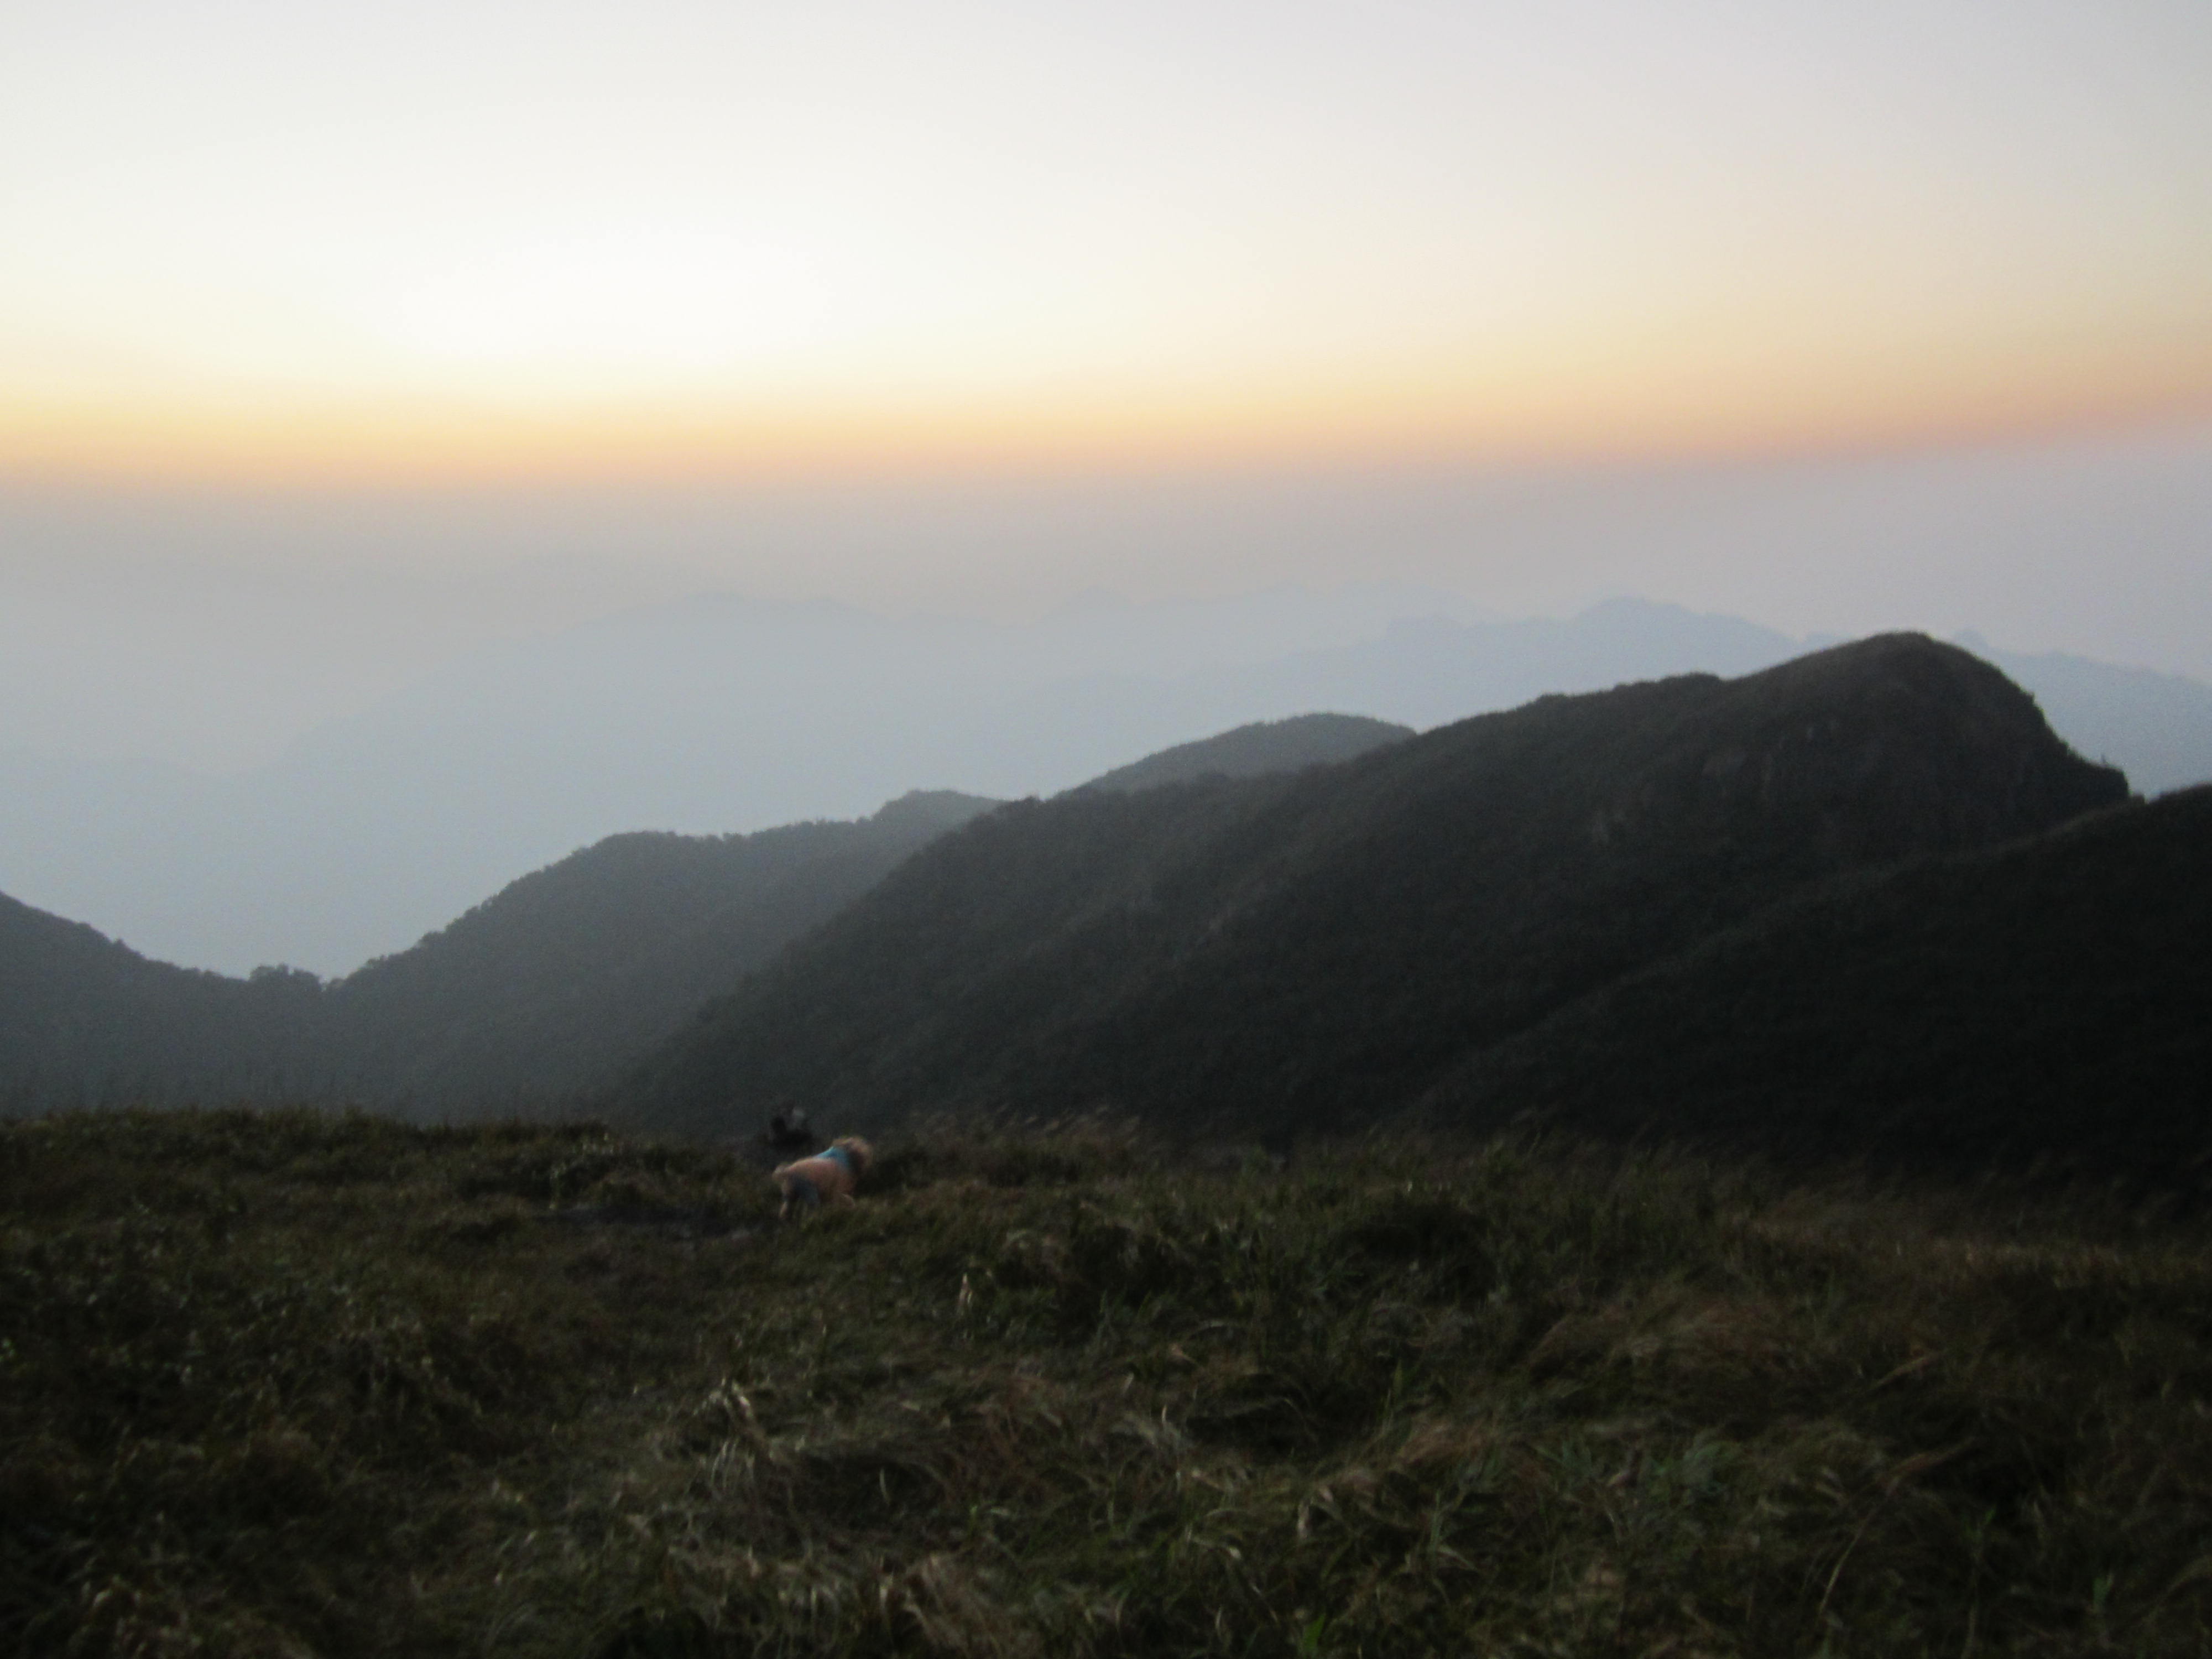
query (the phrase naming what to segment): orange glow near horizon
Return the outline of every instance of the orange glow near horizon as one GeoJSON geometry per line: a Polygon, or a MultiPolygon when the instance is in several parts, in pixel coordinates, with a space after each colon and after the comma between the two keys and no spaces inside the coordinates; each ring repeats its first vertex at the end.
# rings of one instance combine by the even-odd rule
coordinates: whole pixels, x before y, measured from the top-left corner
{"type": "Polygon", "coordinates": [[[24,482],[307,489],[545,483],[644,483],[921,472],[1152,470],[1290,464],[1535,465],[1740,459],[1950,446],[2197,421],[2212,416],[2212,351],[2203,361],[2105,362],[2064,380],[2005,361],[1944,362],[1777,384],[1745,365],[1709,362],[1696,378],[1622,365],[1469,385],[1414,377],[1156,387],[1107,382],[1060,388],[1057,396],[971,390],[933,398],[788,398],[775,404],[699,398],[548,400],[535,409],[489,398],[246,394],[70,402],[0,396],[0,478],[24,482]]]}
{"type": "Polygon", "coordinates": [[[249,18],[203,0],[119,0],[94,24],[43,0],[0,20],[0,477],[283,487],[1295,463],[1540,463],[1761,454],[1960,441],[2203,415],[2212,405],[2212,41],[2199,0],[2111,0],[2093,9],[1937,0],[1904,14],[1696,0],[1663,8],[1571,0],[1546,9],[1266,8],[1242,0],[1025,11],[961,0],[932,13],[861,0],[834,20],[671,0],[624,9],[405,0],[358,15],[270,7],[249,18]]]}

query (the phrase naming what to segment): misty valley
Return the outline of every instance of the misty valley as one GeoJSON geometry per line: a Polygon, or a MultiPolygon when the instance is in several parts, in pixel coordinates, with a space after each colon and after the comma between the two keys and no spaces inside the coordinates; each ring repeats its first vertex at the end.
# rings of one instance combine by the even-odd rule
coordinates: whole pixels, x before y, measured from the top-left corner
{"type": "Polygon", "coordinates": [[[81,923],[0,897],[0,1630],[21,1653],[752,1655],[756,1654],[2203,1653],[2212,1638],[2212,786],[2149,787],[2067,742],[2015,677],[1962,647],[1899,633],[1807,651],[1744,641],[1746,672],[1661,673],[1425,726],[1326,712],[1242,724],[1122,759],[1049,796],[914,789],[868,814],[728,835],[615,834],[507,884],[416,944],[331,979],[280,967],[236,977],[156,962],[81,923]],[[848,1134],[872,1143],[854,1201],[781,1223],[770,1166],[848,1134]]]}

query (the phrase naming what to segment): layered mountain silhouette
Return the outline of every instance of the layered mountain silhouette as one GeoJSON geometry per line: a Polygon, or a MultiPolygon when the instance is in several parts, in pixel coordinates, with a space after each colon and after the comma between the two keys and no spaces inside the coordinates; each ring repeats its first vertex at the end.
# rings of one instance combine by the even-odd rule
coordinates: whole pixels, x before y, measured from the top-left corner
{"type": "Polygon", "coordinates": [[[1536,702],[1455,724],[1297,775],[1168,785],[1129,794],[1093,791],[1003,808],[925,849],[847,912],[700,1017],[609,1100],[635,1126],[699,1134],[742,1133],[787,1103],[861,1127],[939,1110],[1032,1115],[1110,1106],[1173,1122],[1264,1133],[1356,1125],[1415,1099],[1462,1066],[1598,992],[1839,873],[1996,846],[2127,798],[2120,773],[2082,760],[2054,736],[2029,696],[1984,661],[1917,635],[1887,635],[1729,681],[1698,674],[1536,702]]]}
{"type": "Polygon", "coordinates": [[[264,969],[245,981],[154,963],[85,927],[6,900],[0,912],[0,1100],[18,1110],[58,1104],[228,1100],[336,1100],[438,1115],[479,1115],[565,1100],[598,1085],[678,1026],[693,1009],[852,902],[915,849],[996,803],[943,792],[908,794],[862,821],[801,823],[747,836],[704,837],[639,833],[611,837],[517,882],[413,947],[325,987],[307,973],[264,969]]]}
{"type": "Polygon", "coordinates": [[[870,817],[726,836],[617,835],[520,880],[413,947],[331,984],[281,968],[240,980],[153,963],[86,927],[0,899],[0,1105],[11,1111],[123,1101],[325,1100],[452,1118],[591,1103],[631,1127],[723,1139],[798,1108],[824,1127],[873,1128],[939,1111],[1020,1119],[1109,1107],[1194,1133],[1281,1137],[1400,1121],[1480,1133],[1509,1124],[1968,1171],[2006,1160],[2186,1183],[2212,1143],[2198,1082],[2212,1066],[2201,1004],[2212,933],[2212,790],[2131,801],[2121,774],[2075,755],[2021,689],[1984,660],[1917,635],[1884,635],[1727,680],[1696,674],[1537,701],[1425,732],[1334,714],[1258,724],[1165,750],[1052,799],[1005,805],[951,793],[904,796],[870,817]]]}
{"type": "MultiPolygon", "coordinates": [[[[700,598],[476,654],[355,717],[307,732],[280,761],[233,776],[0,753],[0,890],[99,927],[154,956],[235,972],[282,960],[337,975],[405,945],[517,878],[617,831],[655,827],[698,835],[860,815],[916,786],[1001,798],[1051,794],[1194,735],[1328,708],[1426,728],[1534,698],[1692,672],[1739,676],[1804,653],[1809,642],[1745,621],[1634,600],[1610,600],[1567,619],[1474,620],[1433,593],[1358,592],[1327,596],[1255,596],[1214,605],[1089,607],[1019,626],[878,616],[836,606],[700,598]]],[[[2069,658],[2010,655],[1973,645],[2037,697],[2053,728],[2083,755],[2118,764],[2145,794],[2212,780],[2212,685],[2069,658]]]]}
{"type": "Polygon", "coordinates": [[[746,836],[702,837],[641,832],[612,836],[519,881],[405,952],[370,963],[329,989],[317,1049],[341,1088],[381,1102],[473,1115],[575,1097],[677,1029],[693,1009],[851,903],[916,849],[997,803],[951,792],[915,792],[858,821],[800,823],[746,836]]]}
{"type": "MultiPolygon", "coordinates": [[[[0,899],[0,1104],[15,1109],[133,1100],[322,1100],[451,1117],[555,1106],[599,1088],[679,1027],[696,1009],[849,905],[914,851],[998,804],[954,792],[913,792],[860,821],[808,822],[741,836],[616,835],[520,879],[411,947],[325,986],[307,973],[270,968],[240,980],[151,961],[84,926],[0,899]]],[[[1228,732],[1116,770],[1088,787],[1126,788],[1129,779],[1187,773],[1242,777],[1325,763],[1407,735],[1404,727],[1327,714],[1228,732]]]]}

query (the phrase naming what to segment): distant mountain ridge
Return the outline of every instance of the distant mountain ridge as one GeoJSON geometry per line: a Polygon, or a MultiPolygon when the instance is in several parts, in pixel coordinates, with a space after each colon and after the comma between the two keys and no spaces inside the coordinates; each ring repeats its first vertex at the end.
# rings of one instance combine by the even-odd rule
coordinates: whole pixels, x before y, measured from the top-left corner
{"type": "Polygon", "coordinates": [[[77,1103],[246,1100],[346,1102],[426,1115],[482,1115],[574,1099],[678,1026],[688,1012],[851,902],[915,849],[997,803],[948,792],[915,792],[860,821],[802,823],[745,836],[688,837],[646,832],[611,837],[518,881],[414,946],[324,987],[307,973],[265,969],[242,981],[151,961],[82,926],[0,899],[0,1104],[16,1111],[77,1103]]]}
{"type": "Polygon", "coordinates": [[[481,1115],[506,1108],[574,1099],[678,1028],[688,1013],[856,899],[915,850],[999,803],[950,791],[909,793],[864,820],[801,823],[744,836],[700,838],[646,831],[611,837],[519,881],[402,954],[374,962],[331,987],[325,1000],[319,1048],[337,1077],[379,1103],[481,1115]]]}
{"type": "Polygon", "coordinates": [[[2122,767],[2136,791],[2150,797],[2212,781],[2212,686],[2177,675],[2120,667],[2055,653],[2028,653],[2000,650],[1969,633],[1957,641],[1996,665],[2033,694],[2056,730],[2082,754],[2122,767]]]}
{"type": "MultiPolygon", "coordinates": [[[[152,765],[94,765],[0,753],[0,891],[92,923],[154,955],[243,972],[259,963],[292,961],[330,975],[402,948],[508,882],[614,833],[647,827],[702,834],[859,815],[917,785],[1002,799],[1054,793],[1197,733],[1330,709],[1426,728],[1536,697],[1690,672],[1741,675],[1803,653],[1807,642],[1750,623],[1639,601],[1613,600],[1567,619],[1480,620],[1437,614],[1440,595],[1345,600],[1358,626],[1267,621],[1259,598],[1237,605],[1130,608],[1018,628],[714,599],[670,605],[477,656],[357,718],[319,728],[277,763],[232,778],[152,765]]],[[[2020,655],[1978,647],[2039,698],[2056,729],[2085,754],[2118,763],[2149,794],[2212,778],[2212,686],[2069,658],[2020,655]]]]}
{"type": "Polygon", "coordinates": [[[1352,1123],[1410,1100],[1464,1057],[1818,879],[1911,856],[1991,846],[2125,798],[2124,779],[2068,751],[2024,693],[1985,662],[1920,637],[1898,635],[1835,648],[1731,681],[1693,675],[1536,702],[1455,724],[1297,776],[1172,786],[1125,796],[1091,791],[1005,809],[939,842],[678,1036],[608,1103],[638,1127],[708,1135],[746,1131],[774,1103],[797,1102],[827,1120],[865,1125],[936,1110],[1048,1114],[1107,1105],[1174,1121],[1269,1132],[1352,1123]]]}
{"type": "Polygon", "coordinates": [[[1003,805],[947,791],[902,796],[868,818],[711,838],[640,832],[606,838],[506,888],[416,945],[330,985],[284,969],[237,980],[151,962],[87,927],[0,899],[0,1111],[130,1102],[342,1100],[432,1117],[595,1104],[633,1127],[722,1140],[797,1106],[829,1127],[880,1127],[934,1112],[1024,1119],[1105,1106],[1200,1136],[1288,1137],[1398,1122],[1481,1134],[1509,1124],[1960,1174],[2025,1163],[2212,1194],[2212,1120],[2199,1099],[2212,1053],[2199,988],[2212,973],[2212,788],[2130,802],[2124,779],[2060,743],[2028,695],[1981,659],[1917,635],[1890,635],[1818,653],[1731,680],[1693,674],[1554,696],[1419,734],[1343,715],[1249,725],[1115,769],[1060,797],[1003,805]]]}
{"type": "Polygon", "coordinates": [[[1091,780],[1078,789],[1124,793],[1213,777],[1247,778],[1346,760],[1415,734],[1410,726],[1352,715],[1316,714],[1247,725],[1212,738],[1175,746],[1091,780]]]}
{"type": "MultiPolygon", "coordinates": [[[[859,821],[811,821],[743,836],[695,836],[640,831],[608,837],[518,880],[413,945],[326,985],[298,970],[264,969],[241,981],[149,960],[87,927],[7,900],[0,908],[0,1110],[131,1100],[314,1100],[356,1103],[425,1115],[473,1115],[558,1106],[601,1087],[704,1004],[853,902],[915,850],[999,804],[951,791],[915,791],[859,821]]],[[[1109,774],[1139,778],[1194,764],[1245,775],[1313,764],[1403,733],[1377,723],[1325,715],[1224,732],[1109,774]]]]}

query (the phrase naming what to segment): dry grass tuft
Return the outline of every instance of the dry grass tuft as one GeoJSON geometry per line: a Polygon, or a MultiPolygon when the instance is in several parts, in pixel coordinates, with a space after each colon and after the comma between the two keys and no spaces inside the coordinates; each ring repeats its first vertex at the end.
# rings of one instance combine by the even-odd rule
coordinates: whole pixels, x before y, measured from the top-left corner
{"type": "Polygon", "coordinates": [[[592,1126],[425,1131],[364,1118],[222,1113],[59,1118],[0,1132],[0,1642],[26,1655],[781,1655],[2204,1653],[2212,1636],[2212,1237],[2091,1200],[1780,1188],[1745,1171],[1522,1145],[1383,1146],[1191,1166],[1111,1126],[1000,1137],[942,1132],[884,1147],[880,1184],[858,1209],[779,1231],[760,1175],[713,1152],[623,1141],[592,1126]]]}

